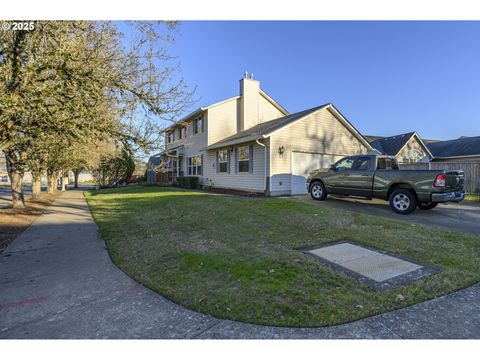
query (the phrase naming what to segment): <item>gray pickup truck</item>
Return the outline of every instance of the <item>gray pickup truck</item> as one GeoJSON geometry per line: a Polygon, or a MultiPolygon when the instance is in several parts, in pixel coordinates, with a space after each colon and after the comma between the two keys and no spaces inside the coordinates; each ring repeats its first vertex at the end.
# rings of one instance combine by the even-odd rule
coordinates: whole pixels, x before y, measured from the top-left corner
{"type": "Polygon", "coordinates": [[[319,169],[310,173],[307,183],[307,189],[314,200],[323,200],[330,194],[358,196],[371,199],[376,198],[387,200],[394,211],[400,214],[408,214],[414,211],[417,207],[424,210],[431,210],[439,203],[452,201],[457,202],[462,201],[465,195],[464,188],[464,171],[422,170],[400,170],[395,157],[372,155],[361,155],[345,157],[338,161],[327,169],[319,169]]]}

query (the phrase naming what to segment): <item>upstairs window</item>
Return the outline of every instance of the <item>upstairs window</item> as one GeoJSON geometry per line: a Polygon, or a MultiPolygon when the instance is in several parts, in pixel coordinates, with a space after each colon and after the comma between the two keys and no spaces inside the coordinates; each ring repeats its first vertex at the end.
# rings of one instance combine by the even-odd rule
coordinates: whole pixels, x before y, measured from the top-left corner
{"type": "Polygon", "coordinates": [[[177,128],[178,139],[180,139],[184,138],[184,128],[181,126],[177,128]]]}
{"type": "Polygon", "coordinates": [[[170,132],[166,134],[166,137],[167,143],[172,143],[174,140],[174,132],[170,132]]]}
{"type": "Polygon", "coordinates": [[[203,116],[199,116],[193,119],[193,134],[203,133],[204,129],[204,127],[203,116]]]}

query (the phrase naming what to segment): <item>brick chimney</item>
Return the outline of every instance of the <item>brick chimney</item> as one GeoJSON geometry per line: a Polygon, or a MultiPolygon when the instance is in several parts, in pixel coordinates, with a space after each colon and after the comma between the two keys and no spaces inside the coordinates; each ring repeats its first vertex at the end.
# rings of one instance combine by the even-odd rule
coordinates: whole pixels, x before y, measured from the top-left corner
{"type": "Polygon", "coordinates": [[[254,126],[259,123],[259,106],[260,82],[253,79],[253,74],[248,75],[248,74],[245,70],[245,75],[240,81],[240,115],[238,119],[237,127],[237,131],[245,130],[254,126]]]}

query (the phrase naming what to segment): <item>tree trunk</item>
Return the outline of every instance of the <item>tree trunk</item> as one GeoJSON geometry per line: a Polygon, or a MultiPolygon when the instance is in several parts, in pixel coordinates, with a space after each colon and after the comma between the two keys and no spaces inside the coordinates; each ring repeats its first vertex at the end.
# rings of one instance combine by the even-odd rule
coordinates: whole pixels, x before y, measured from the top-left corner
{"type": "Polygon", "coordinates": [[[78,184],[79,175],[81,171],[80,169],[76,169],[75,171],[74,169],[74,188],[77,189],[79,187],[78,184]]]}
{"type": "Polygon", "coordinates": [[[16,170],[11,170],[9,173],[11,183],[12,197],[12,204],[13,208],[25,208],[23,189],[23,172],[16,170]]]}
{"type": "Polygon", "coordinates": [[[64,173],[63,173],[61,177],[61,190],[63,193],[66,189],[66,178],[67,178],[64,173]]]}
{"type": "Polygon", "coordinates": [[[54,194],[57,190],[57,184],[58,176],[58,172],[53,171],[49,171],[47,172],[48,176],[47,191],[49,194],[54,194]]]}
{"type": "Polygon", "coordinates": [[[6,160],[8,176],[9,176],[11,184],[12,198],[12,208],[25,208],[23,189],[23,178],[24,172],[22,167],[12,161],[12,157],[5,151],[5,156],[6,160]]]}
{"type": "Polygon", "coordinates": [[[41,172],[32,172],[32,197],[33,199],[37,199],[41,193],[41,172]]]}

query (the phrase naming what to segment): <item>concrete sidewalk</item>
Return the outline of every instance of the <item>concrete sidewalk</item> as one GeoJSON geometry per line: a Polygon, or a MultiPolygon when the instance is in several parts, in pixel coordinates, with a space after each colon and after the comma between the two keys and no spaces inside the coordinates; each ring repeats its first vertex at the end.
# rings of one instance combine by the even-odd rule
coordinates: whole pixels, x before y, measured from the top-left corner
{"type": "Polygon", "coordinates": [[[260,326],[219,319],[188,310],[135,283],[112,263],[98,232],[82,193],[68,190],[36,222],[12,243],[0,256],[0,338],[268,338],[480,338],[480,284],[459,292],[408,308],[343,325],[325,328],[284,328],[260,326]]]}

